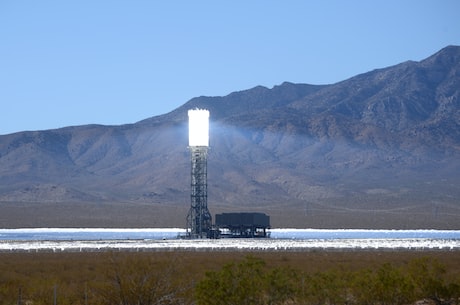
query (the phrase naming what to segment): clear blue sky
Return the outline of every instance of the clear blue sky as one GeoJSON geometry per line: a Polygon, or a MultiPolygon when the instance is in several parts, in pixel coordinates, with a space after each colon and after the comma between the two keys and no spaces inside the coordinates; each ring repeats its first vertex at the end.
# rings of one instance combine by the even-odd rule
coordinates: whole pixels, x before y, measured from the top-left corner
{"type": "Polygon", "coordinates": [[[300,83],[321,84],[334,83],[371,70],[396,64],[408,60],[422,60],[447,45],[460,45],[460,0],[360,0],[276,1],[266,0],[198,1],[110,0],[39,0],[0,0],[0,135],[25,130],[38,130],[93,123],[102,124],[117,124],[132,123],[149,117],[167,113],[196,96],[220,96],[261,85],[271,88],[285,81],[300,83]]]}

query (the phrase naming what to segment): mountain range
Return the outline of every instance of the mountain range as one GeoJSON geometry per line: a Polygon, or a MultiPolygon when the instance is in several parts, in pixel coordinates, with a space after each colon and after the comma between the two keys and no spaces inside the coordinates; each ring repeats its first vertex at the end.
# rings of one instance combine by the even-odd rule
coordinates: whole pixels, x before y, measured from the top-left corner
{"type": "Polygon", "coordinates": [[[21,132],[0,136],[0,227],[57,226],[183,226],[190,201],[190,158],[188,149],[187,110],[197,108],[208,109],[210,113],[210,148],[208,158],[208,204],[212,214],[229,211],[261,211],[271,215],[272,227],[356,228],[431,228],[460,229],[460,46],[449,46],[423,60],[406,62],[361,74],[335,84],[321,85],[297,84],[286,82],[270,89],[260,86],[219,97],[195,97],[170,113],[152,117],[136,123],[114,126],[93,125],[75,126],[51,130],[21,132]]]}

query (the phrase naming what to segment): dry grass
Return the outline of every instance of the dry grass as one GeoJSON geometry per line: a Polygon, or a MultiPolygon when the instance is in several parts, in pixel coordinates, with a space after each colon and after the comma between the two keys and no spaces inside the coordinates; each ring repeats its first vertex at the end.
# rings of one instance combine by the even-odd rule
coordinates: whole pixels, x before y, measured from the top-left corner
{"type": "Polygon", "coordinates": [[[140,253],[120,252],[68,253],[0,253],[0,299],[11,302],[16,302],[20,288],[21,298],[38,300],[42,297],[45,304],[51,297],[56,285],[61,304],[83,304],[85,297],[96,302],[101,289],[110,283],[110,275],[116,265],[129,267],[131,263],[163,266],[167,265],[172,267],[177,281],[190,289],[184,294],[190,297],[193,284],[203,279],[206,271],[217,270],[229,262],[241,260],[250,255],[263,259],[269,267],[290,267],[301,272],[312,273],[333,269],[337,269],[353,271],[368,268],[377,268],[384,263],[390,263],[396,266],[406,264],[412,260],[423,257],[435,259],[442,263],[447,269],[446,278],[456,278],[460,273],[460,256],[458,251],[447,252],[441,251],[436,252],[418,251],[399,252],[395,251],[382,252],[372,251],[334,252],[330,251],[320,251],[316,252],[144,252],[140,253]]]}

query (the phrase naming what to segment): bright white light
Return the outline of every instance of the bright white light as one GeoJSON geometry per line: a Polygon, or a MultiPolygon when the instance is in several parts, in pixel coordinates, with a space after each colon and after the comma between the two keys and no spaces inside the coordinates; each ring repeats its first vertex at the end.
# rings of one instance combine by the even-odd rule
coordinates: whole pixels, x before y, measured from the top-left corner
{"type": "Polygon", "coordinates": [[[188,111],[189,123],[189,146],[209,146],[209,111],[204,109],[196,109],[188,111]]]}

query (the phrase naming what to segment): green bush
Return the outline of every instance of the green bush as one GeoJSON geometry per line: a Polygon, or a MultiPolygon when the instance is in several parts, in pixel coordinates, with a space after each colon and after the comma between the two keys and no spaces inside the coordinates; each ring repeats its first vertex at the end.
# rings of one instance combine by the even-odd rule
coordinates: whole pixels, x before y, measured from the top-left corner
{"type": "Polygon", "coordinates": [[[302,280],[298,283],[297,294],[297,304],[347,304],[349,295],[349,284],[348,279],[349,273],[339,270],[334,269],[315,273],[310,275],[308,273],[301,276],[302,280]]]}
{"type": "Polygon", "coordinates": [[[295,273],[289,268],[268,268],[263,260],[249,256],[239,263],[234,262],[224,265],[220,271],[210,271],[205,274],[205,278],[197,284],[195,297],[197,304],[210,305],[229,305],[233,304],[244,305],[284,304],[287,300],[294,299],[294,295],[295,289],[294,285],[295,273]]]}
{"type": "Polygon", "coordinates": [[[195,298],[198,305],[237,304],[245,305],[284,304],[290,304],[365,305],[395,305],[412,304],[419,300],[430,299],[439,304],[457,304],[460,296],[458,278],[446,281],[444,275],[446,270],[438,261],[423,258],[415,260],[400,266],[385,263],[372,269],[362,269],[354,272],[343,269],[333,269],[312,273],[302,273],[288,267],[268,268],[263,260],[250,256],[243,261],[226,264],[221,270],[207,272],[204,279],[197,284],[195,298]]]}

